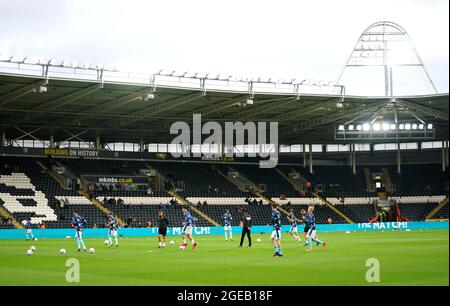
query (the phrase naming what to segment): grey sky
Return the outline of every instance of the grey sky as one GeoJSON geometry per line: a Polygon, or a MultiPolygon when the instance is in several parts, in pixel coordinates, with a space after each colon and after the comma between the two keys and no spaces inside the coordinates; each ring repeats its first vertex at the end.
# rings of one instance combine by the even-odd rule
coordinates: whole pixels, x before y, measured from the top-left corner
{"type": "MultiPolygon", "coordinates": [[[[263,76],[307,78],[334,82],[362,31],[376,21],[387,20],[399,23],[408,31],[440,92],[448,92],[449,74],[449,0],[347,0],[343,1],[323,0],[306,1],[272,0],[229,0],[225,1],[203,0],[165,0],[147,1],[129,0],[125,1],[113,0],[0,0],[0,52],[46,59],[53,58],[84,63],[113,65],[124,71],[143,71],[153,72],[159,69],[208,72],[220,72],[249,77],[263,76]]],[[[376,94],[367,88],[376,88],[379,94],[383,93],[382,78],[373,86],[365,85],[367,94],[376,94]]],[[[410,74],[402,73],[397,78],[406,78],[410,74]]]]}

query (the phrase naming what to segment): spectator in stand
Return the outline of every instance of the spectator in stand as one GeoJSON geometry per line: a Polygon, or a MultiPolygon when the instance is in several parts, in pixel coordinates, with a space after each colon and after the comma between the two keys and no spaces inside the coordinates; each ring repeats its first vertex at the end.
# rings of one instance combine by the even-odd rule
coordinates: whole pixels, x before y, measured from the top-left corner
{"type": "Polygon", "coordinates": [[[331,217],[328,217],[327,219],[327,223],[330,224],[334,223],[333,222],[331,217]]]}
{"type": "Polygon", "coordinates": [[[39,227],[41,228],[39,229],[46,229],[46,223],[44,222],[42,222],[39,227]]]}
{"type": "Polygon", "coordinates": [[[105,196],[103,200],[103,205],[106,206],[108,205],[108,200],[105,196]]]}
{"type": "Polygon", "coordinates": [[[93,227],[91,228],[96,229],[98,228],[97,224],[93,224],[93,227]]]}

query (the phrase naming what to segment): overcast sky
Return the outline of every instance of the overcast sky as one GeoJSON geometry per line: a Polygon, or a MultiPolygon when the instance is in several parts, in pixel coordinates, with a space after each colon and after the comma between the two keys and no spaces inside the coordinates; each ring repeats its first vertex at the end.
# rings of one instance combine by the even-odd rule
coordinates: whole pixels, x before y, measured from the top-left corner
{"type": "MultiPolygon", "coordinates": [[[[225,0],[125,0],[0,0],[0,53],[20,55],[47,59],[52,58],[83,63],[114,65],[121,70],[154,72],[160,69],[170,69],[183,71],[220,72],[249,77],[266,76],[334,81],[337,77],[359,36],[366,27],[375,22],[385,20],[396,22],[408,31],[440,92],[448,92],[449,74],[449,0],[443,0],[311,0],[307,1],[299,0],[225,0]]],[[[383,81],[382,76],[369,86],[383,92],[383,81]]],[[[399,78],[409,77],[404,72],[399,78]]],[[[366,89],[368,95],[373,93],[366,89]]]]}

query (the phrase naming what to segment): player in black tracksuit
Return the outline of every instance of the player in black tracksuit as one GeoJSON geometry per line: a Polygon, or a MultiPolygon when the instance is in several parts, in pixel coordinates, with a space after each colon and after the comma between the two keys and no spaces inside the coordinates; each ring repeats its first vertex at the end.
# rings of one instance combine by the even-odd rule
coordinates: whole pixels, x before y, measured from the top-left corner
{"type": "Polygon", "coordinates": [[[243,245],[244,239],[247,234],[249,245],[247,246],[251,247],[252,245],[251,235],[252,219],[250,215],[247,211],[244,211],[242,219],[242,226],[243,226],[240,244],[240,247],[244,246],[243,245]]]}
{"type": "Polygon", "coordinates": [[[165,248],[166,244],[166,240],[167,230],[169,223],[168,219],[167,218],[165,215],[163,210],[160,210],[158,216],[158,234],[159,248],[165,248]]]}

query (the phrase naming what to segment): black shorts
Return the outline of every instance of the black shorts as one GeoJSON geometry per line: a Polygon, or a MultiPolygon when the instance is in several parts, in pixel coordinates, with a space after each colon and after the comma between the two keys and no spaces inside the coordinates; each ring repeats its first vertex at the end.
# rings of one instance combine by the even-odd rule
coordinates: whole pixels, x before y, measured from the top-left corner
{"type": "Polygon", "coordinates": [[[158,228],[158,235],[165,236],[167,235],[167,227],[162,227],[158,228]]]}
{"type": "Polygon", "coordinates": [[[304,233],[307,233],[309,231],[310,227],[306,227],[305,225],[304,229],[304,233]]]}

